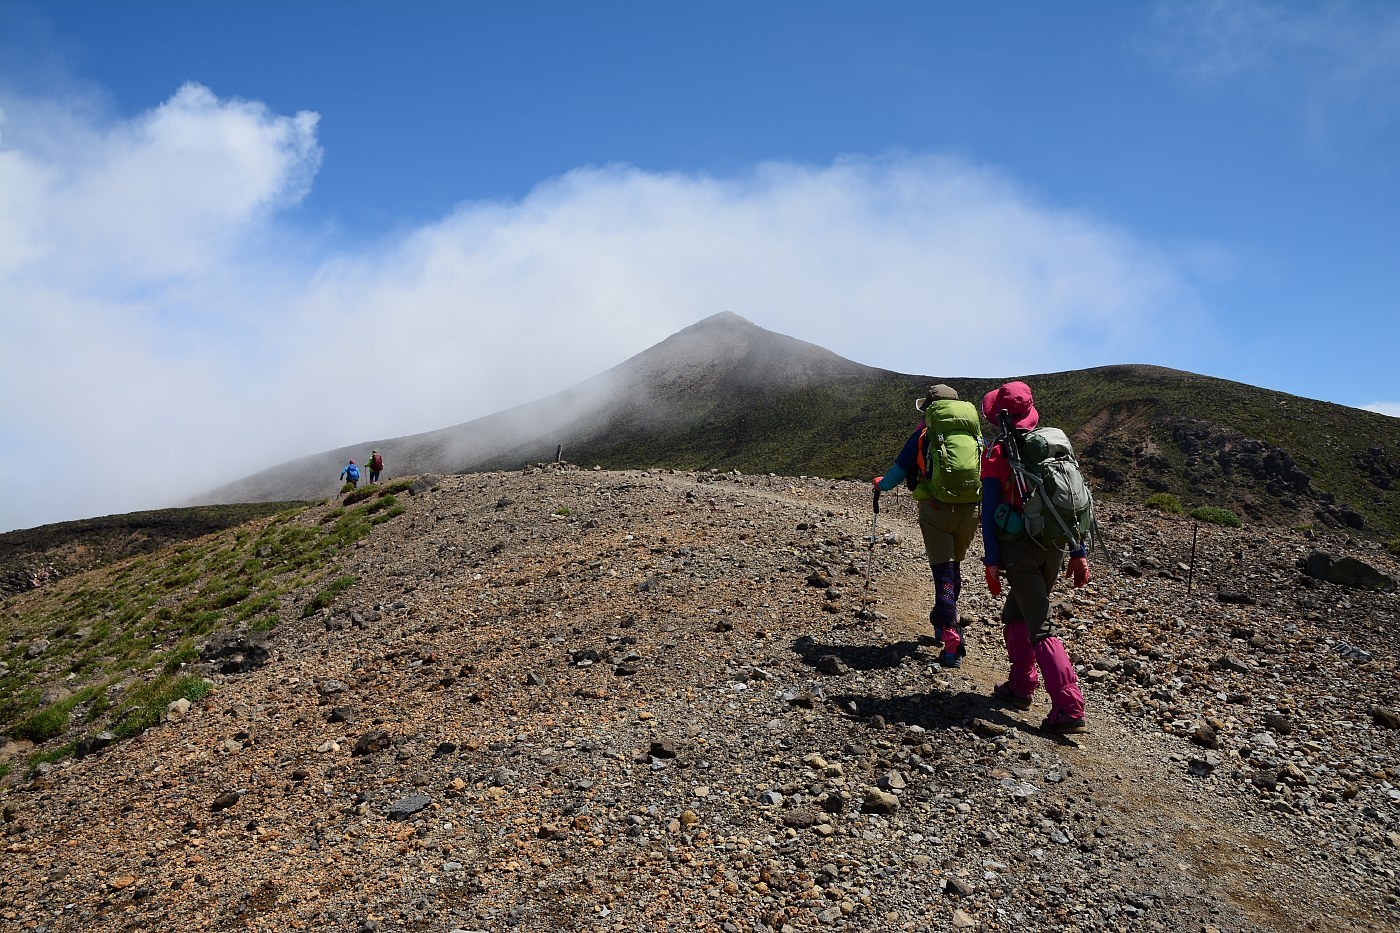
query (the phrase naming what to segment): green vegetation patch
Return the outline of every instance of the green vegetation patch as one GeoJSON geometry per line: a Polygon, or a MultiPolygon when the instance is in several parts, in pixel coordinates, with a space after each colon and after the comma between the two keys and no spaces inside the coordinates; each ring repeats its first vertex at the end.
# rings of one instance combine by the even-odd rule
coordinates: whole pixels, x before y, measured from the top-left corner
{"type": "Polygon", "coordinates": [[[196,701],[209,686],[188,672],[207,636],[239,624],[260,632],[277,627],[283,605],[300,590],[317,591],[307,607],[312,614],[357,581],[355,577],[332,578],[333,559],[371,532],[373,524],[403,512],[403,505],[377,486],[352,509],[333,503],[324,514],[307,512],[307,505],[290,508],[212,537],[181,541],[139,558],[140,564],[124,563],[67,578],[13,599],[0,623],[0,656],[9,668],[0,674],[0,732],[50,746],[66,740],[78,723],[102,726],[125,738],[157,723],[167,704],[179,696],[196,701]],[[75,694],[45,707],[40,702],[46,688],[57,683],[79,688],[75,694]],[[27,651],[41,637],[49,643],[40,653],[27,651]]]}
{"type": "Polygon", "coordinates": [[[1143,503],[1146,507],[1158,510],[1168,514],[1180,515],[1184,513],[1184,509],[1178,498],[1174,494],[1163,492],[1150,495],[1143,503]]]}
{"type": "Polygon", "coordinates": [[[113,733],[119,738],[129,738],[157,724],[170,703],[182,698],[196,703],[209,693],[213,686],[210,682],[197,675],[188,675],[178,678],[164,675],[137,688],[130,693],[112,728],[113,733]]]}
{"type": "Polygon", "coordinates": [[[1232,528],[1241,528],[1242,524],[1239,518],[1230,510],[1213,506],[1201,506],[1190,511],[1190,516],[1200,521],[1232,528]]]}
{"type": "Polygon", "coordinates": [[[358,577],[352,576],[342,576],[333,581],[308,601],[302,613],[303,617],[308,617],[329,606],[337,594],[352,586],[358,582],[358,577]]]}

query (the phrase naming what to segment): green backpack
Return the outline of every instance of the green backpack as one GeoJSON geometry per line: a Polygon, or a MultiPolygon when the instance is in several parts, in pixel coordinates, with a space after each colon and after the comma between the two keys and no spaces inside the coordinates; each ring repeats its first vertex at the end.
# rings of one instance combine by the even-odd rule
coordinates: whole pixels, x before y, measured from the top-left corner
{"type": "Polygon", "coordinates": [[[1092,496],[1078,464],[1068,437],[1059,428],[1043,427],[1026,433],[1019,440],[1020,462],[1018,471],[1029,491],[1022,512],[1025,535],[1052,544],[1078,543],[1087,540],[1094,525],[1092,496]]]}
{"type": "Polygon", "coordinates": [[[931,402],[924,410],[925,428],[919,443],[917,466],[918,479],[912,494],[916,500],[933,499],[949,503],[976,503],[981,497],[980,461],[983,449],[979,416],[973,404],[966,401],[942,399],[931,402]]]}

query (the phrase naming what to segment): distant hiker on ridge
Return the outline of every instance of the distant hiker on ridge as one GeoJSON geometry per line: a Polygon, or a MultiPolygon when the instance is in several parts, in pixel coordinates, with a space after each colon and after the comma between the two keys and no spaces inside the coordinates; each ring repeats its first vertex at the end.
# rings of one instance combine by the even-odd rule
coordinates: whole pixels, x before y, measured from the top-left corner
{"type": "MultiPolygon", "coordinates": [[[[984,396],[981,413],[1002,432],[987,448],[982,463],[982,531],[986,583],[993,598],[1001,595],[1000,575],[1004,572],[1009,590],[1001,615],[1010,669],[1008,680],[993,689],[994,697],[1025,711],[1042,677],[1052,706],[1041,728],[1064,733],[1085,731],[1084,699],[1066,649],[1051,618],[1049,597],[1069,553],[1065,574],[1077,589],[1090,581],[1084,528],[1075,528],[1076,517],[1061,518],[1052,491],[1064,479],[1047,479],[1046,465],[1056,460],[1061,471],[1074,461],[1065,433],[1053,428],[1041,428],[1029,386],[1013,380],[984,396]]],[[[1089,494],[1075,463],[1072,470],[1087,503],[1089,494]]]]}
{"type": "Polygon", "coordinates": [[[358,488],[358,483],[360,472],[353,459],[351,459],[341,473],[339,477],[354,488],[358,488]]]}
{"type": "Polygon", "coordinates": [[[877,491],[888,491],[903,481],[912,491],[934,587],[934,606],[929,615],[935,639],[944,647],[937,660],[943,667],[959,667],[965,650],[956,604],[961,590],[960,565],[978,528],[978,504],[981,498],[979,463],[982,450],[980,421],[973,403],[959,400],[958,392],[945,384],[935,384],[914,405],[924,418],[908,439],[892,466],[873,482],[877,491]]]}
{"type": "Polygon", "coordinates": [[[369,474],[368,482],[372,484],[379,482],[381,472],[383,469],[383,459],[377,450],[372,450],[371,456],[368,462],[369,474]]]}

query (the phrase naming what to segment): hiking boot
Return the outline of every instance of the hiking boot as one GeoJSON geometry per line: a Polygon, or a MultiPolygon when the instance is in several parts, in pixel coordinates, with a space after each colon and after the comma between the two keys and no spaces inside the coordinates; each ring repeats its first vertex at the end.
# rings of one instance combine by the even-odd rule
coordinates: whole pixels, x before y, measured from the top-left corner
{"type": "Polygon", "coordinates": [[[1089,731],[1084,717],[1069,717],[1053,713],[1044,719],[1041,725],[1042,730],[1063,734],[1082,733],[1089,731]]]}
{"type": "Polygon", "coordinates": [[[959,652],[949,651],[945,650],[939,654],[938,659],[939,665],[946,668],[960,668],[961,664],[961,656],[959,652]]]}
{"type": "Polygon", "coordinates": [[[995,686],[993,690],[993,698],[1020,710],[1029,710],[1033,703],[1033,697],[1020,695],[1013,691],[1008,683],[1003,683],[995,686]]]}

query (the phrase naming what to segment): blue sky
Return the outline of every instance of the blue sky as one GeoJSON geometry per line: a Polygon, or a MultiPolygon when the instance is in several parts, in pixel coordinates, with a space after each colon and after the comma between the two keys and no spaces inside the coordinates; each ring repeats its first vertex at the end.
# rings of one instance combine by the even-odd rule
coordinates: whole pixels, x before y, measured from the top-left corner
{"type": "Polygon", "coordinates": [[[0,505],[0,529],[162,505],[276,462],[334,446],[452,424],[551,393],[607,368],[704,316],[724,309],[870,365],[942,376],[1036,373],[1131,361],[1158,364],[1400,415],[1392,358],[1400,338],[1400,6],[1389,2],[745,3],[0,2],[0,392],[0,468],[34,495],[0,505]]]}

